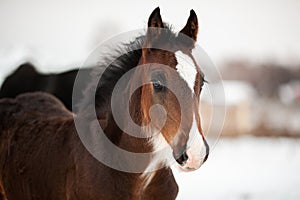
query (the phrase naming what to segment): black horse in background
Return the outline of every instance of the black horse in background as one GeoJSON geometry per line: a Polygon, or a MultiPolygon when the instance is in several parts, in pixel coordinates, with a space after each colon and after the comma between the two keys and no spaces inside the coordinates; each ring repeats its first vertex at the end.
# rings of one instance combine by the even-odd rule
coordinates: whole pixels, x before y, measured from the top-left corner
{"type": "MultiPolygon", "coordinates": [[[[30,92],[35,92],[39,91],[48,93],[52,94],[62,101],[65,106],[72,112],[72,98],[73,86],[79,69],[72,70],[58,74],[40,74],[31,63],[26,63],[21,65],[21,66],[5,79],[0,90],[0,98],[6,98],[4,97],[14,98],[20,94],[30,92]]],[[[88,77],[89,73],[91,72],[91,68],[87,68],[85,69],[81,69],[84,77],[88,77]]],[[[74,98],[74,105],[77,105],[84,95],[74,98]]],[[[83,82],[80,86],[80,90],[84,90],[87,85],[83,82]]],[[[77,112],[77,108],[74,108],[73,112],[77,112]]]]}

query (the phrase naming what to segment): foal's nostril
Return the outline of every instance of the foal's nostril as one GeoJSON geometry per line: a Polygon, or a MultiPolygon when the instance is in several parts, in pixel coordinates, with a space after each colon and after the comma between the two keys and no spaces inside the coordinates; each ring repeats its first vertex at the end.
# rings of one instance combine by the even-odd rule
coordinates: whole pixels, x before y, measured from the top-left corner
{"type": "Polygon", "coordinates": [[[180,157],[176,159],[177,162],[181,165],[182,165],[188,160],[188,156],[186,152],[184,152],[180,157]]]}
{"type": "Polygon", "coordinates": [[[204,158],[203,163],[208,159],[209,151],[210,151],[209,146],[206,140],[204,140],[204,142],[206,150],[206,154],[204,158]]]}
{"type": "Polygon", "coordinates": [[[209,153],[207,153],[204,158],[203,163],[208,159],[208,157],[209,153]]]}

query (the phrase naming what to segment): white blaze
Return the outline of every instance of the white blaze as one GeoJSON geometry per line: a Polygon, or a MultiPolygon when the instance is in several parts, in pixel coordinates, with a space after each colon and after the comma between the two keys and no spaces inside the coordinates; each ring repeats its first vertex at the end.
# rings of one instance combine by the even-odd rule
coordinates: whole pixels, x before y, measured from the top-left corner
{"type": "Polygon", "coordinates": [[[187,144],[187,154],[189,158],[188,159],[186,165],[190,168],[194,168],[196,169],[200,167],[200,166],[203,162],[206,155],[206,146],[204,142],[201,134],[198,128],[195,116],[194,115],[192,126],[190,130],[188,143],[187,144]]]}
{"type": "Polygon", "coordinates": [[[194,93],[194,86],[196,78],[197,72],[196,67],[193,61],[189,56],[185,54],[181,51],[176,51],[175,54],[177,60],[177,64],[178,63],[176,67],[179,74],[183,80],[185,80],[192,92],[194,93]]]}

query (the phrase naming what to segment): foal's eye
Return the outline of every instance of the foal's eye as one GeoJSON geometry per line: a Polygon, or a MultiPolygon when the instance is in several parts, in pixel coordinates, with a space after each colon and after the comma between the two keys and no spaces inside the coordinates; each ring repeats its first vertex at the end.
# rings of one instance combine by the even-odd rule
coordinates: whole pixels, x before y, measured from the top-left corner
{"type": "Polygon", "coordinates": [[[163,86],[159,80],[154,80],[153,79],[152,84],[155,90],[159,91],[162,90],[163,86]]]}

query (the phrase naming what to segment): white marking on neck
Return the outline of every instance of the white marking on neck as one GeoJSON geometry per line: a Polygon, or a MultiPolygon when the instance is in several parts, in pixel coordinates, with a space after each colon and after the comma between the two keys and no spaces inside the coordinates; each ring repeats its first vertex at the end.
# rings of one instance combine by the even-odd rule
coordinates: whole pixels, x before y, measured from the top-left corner
{"type": "Polygon", "coordinates": [[[169,164],[173,161],[174,157],[173,159],[172,149],[162,134],[160,132],[150,138],[149,142],[153,147],[153,156],[147,168],[145,169],[144,173],[152,172],[153,171],[162,166],[169,166],[169,164]]]}
{"type": "MultiPolygon", "coordinates": [[[[155,171],[163,166],[168,166],[170,165],[173,158],[172,151],[172,149],[165,139],[161,132],[154,134],[154,136],[150,137],[149,142],[153,147],[153,157],[150,162],[149,164],[141,176],[143,180],[143,185],[142,189],[144,192],[148,186],[151,182],[156,173],[155,171]]],[[[149,131],[154,131],[152,130],[148,130],[149,131]]],[[[144,131],[148,131],[146,130],[144,130],[144,131]]]]}
{"type": "Polygon", "coordinates": [[[194,93],[194,86],[196,78],[197,72],[196,66],[195,65],[193,61],[190,57],[179,50],[175,52],[175,55],[178,63],[176,67],[179,74],[186,82],[193,93],[194,93]]]}

